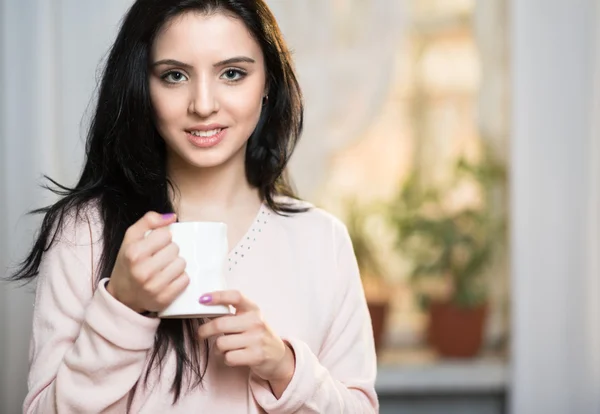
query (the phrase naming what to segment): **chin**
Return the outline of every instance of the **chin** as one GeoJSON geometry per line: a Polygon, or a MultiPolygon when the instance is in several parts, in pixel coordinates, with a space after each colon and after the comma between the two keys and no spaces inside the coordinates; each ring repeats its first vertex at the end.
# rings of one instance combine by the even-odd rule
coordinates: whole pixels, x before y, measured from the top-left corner
{"type": "Polygon", "coordinates": [[[184,163],[196,168],[213,168],[233,163],[238,159],[243,163],[244,159],[245,145],[244,147],[238,151],[233,151],[227,148],[213,148],[205,150],[186,151],[180,158],[184,163]]]}
{"type": "Polygon", "coordinates": [[[192,166],[198,168],[213,168],[218,167],[227,163],[231,158],[224,154],[195,154],[192,156],[184,157],[183,161],[192,166]]]}

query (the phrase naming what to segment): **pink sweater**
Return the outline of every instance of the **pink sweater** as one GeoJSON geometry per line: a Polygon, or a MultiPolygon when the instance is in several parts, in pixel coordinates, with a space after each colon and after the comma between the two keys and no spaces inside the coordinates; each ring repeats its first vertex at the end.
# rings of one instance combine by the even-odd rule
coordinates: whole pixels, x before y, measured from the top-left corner
{"type": "Polygon", "coordinates": [[[169,354],[162,376],[151,376],[147,387],[139,379],[145,371],[159,320],[139,315],[116,300],[105,289],[106,279],[95,285],[98,258],[101,251],[101,223],[95,210],[90,208],[83,220],[66,222],[59,242],[44,255],[37,286],[30,355],[29,391],[24,403],[25,413],[264,413],[375,413],[379,409],[374,387],[376,364],[371,324],[355,258],[347,231],[341,222],[319,209],[286,217],[278,216],[263,205],[251,228],[229,255],[231,266],[226,276],[229,289],[238,289],[260,307],[267,323],[292,346],[296,357],[296,368],[291,382],[279,400],[272,393],[267,383],[251,375],[248,368],[234,368],[224,365],[221,356],[212,348],[203,387],[184,394],[176,405],[172,405],[173,396],[169,391],[175,372],[175,354],[169,354]]]}

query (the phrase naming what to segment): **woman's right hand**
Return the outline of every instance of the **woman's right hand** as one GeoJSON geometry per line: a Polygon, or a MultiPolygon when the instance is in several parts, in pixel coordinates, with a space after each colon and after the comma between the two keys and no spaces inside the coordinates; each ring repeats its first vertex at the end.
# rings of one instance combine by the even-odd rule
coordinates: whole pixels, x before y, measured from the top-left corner
{"type": "Polygon", "coordinates": [[[185,273],[186,264],[183,258],[179,257],[179,248],[172,240],[172,236],[167,226],[175,222],[175,215],[161,215],[155,212],[148,212],[127,230],[120,248],[107,288],[108,292],[118,300],[136,312],[141,313],[146,311],[158,312],[170,305],[173,301],[186,287],[189,283],[189,278],[185,273]],[[150,234],[144,236],[151,230],[150,234]]]}

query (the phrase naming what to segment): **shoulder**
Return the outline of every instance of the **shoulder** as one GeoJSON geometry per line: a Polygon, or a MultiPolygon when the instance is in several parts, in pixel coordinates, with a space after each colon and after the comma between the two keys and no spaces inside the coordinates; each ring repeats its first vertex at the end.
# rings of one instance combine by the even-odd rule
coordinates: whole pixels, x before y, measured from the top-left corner
{"type": "Polygon", "coordinates": [[[344,243],[348,240],[348,232],[345,224],[340,219],[330,212],[307,201],[294,199],[289,197],[278,197],[276,201],[282,201],[288,206],[302,211],[294,213],[285,213],[284,215],[273,213],[277,221],[283,225],[296,232],[307,236],[313,238],[317,236],[332,238],[335,244],[344,243]]]}
{"type": "Polygon", "coordinates": [[[39,264],[39,275],[37,292],[41,295],[45,292],[52,291],[52,286],[64,288],[67,284],[82,298],[88,298],[93,291],[98,261],[102,250],[102,226],[100,216],[99,203],[95,201],[90,201],[79,205],[60,208],[52,215],[46,215],[44,224],[50,227],[45,241],[46,246],[43,252],[43,256],[39,264]]]}
{"type": "Polygon", "coordinates": [[[88,246],[100,242],[102,235],[102,222],[99,203],[97,200],[91,200],[79,206],[69,207],[58,213],[53,224],[53,230],[52,234],[56,243],[69,246],[73,248],[84,246],[88,246]]]}

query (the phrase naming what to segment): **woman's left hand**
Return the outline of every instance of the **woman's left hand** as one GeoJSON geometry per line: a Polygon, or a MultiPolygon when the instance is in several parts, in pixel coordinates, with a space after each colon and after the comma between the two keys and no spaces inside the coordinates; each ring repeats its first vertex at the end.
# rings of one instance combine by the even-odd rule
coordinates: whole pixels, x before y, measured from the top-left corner
{"type": "Polygon", "coordinates": [[[202,325],[198,331],[200,338],[205,339],[216,336],[216,348],[224,354],[225,363],[230,366],[248,366],[254,374],[270,383],[274,393],[279,397],[283,392],[291,380],[295,369],[295,359],[292,349],[278,336],[273,332],[264,320],[258,306],[250,301],[237,290],[229,290],[215,292],[203,295],[200,299],[201,303],[207,305],[232,305],[236,310],[236,315],[222,316],[202,325]]]}

